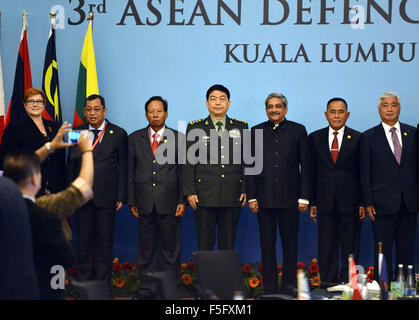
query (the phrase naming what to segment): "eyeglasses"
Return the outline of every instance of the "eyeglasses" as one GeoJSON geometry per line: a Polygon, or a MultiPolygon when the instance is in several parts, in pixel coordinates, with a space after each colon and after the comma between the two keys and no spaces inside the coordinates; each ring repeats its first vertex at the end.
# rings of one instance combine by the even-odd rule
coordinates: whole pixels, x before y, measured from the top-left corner
{"type": "Polygon", "coordinates": [[[86,113],[98,113],[102,111],[104,109],[102,108],[86,108],[84,109],[86,113]]]}
{"type": "Polygon", "coordinates": [[[34,104],[43,105],[44,103],[44,101],[42,100],[36,100],[28,99],[30,100],[26,100],[26,103],[29,105],[36,105],[34,104]]]}

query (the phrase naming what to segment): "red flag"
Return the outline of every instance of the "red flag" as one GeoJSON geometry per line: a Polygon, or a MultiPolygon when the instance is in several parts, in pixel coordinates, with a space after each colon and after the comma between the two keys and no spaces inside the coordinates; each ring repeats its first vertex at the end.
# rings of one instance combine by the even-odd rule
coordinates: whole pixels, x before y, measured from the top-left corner
{"type": "Polygon", "coordinates": [[[30,64],[29,53],[27,39],[27,13],[25,10],[23,13],[23,24],[16,67],[14,83],[12,96],[9,105],[6,118],[5,125],[6,126],[11,122],[21,119],[26,115],[26,112],[23,105],[24,91],[32,87],[31,69],[30,64]]]}
{"type": "Polygon", "coordinates": [[[1,144],[2,135],[4,130],[5,120],[5,112],[4,97],[4,93],[3,80],[2,71],[1,52],[0,54],[0,142],[1,144]]]}

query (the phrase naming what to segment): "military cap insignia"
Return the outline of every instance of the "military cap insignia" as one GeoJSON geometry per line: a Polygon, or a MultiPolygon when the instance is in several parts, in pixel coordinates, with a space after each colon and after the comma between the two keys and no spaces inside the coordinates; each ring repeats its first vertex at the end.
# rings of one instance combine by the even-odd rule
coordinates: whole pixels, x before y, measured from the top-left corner
{"type": "Polygon", "coordinates": [[[241,135],[239,130],[235,128],[235,129],[230,130],[229,133],[229,137],[232,138],[240,138],[241,135]]]}

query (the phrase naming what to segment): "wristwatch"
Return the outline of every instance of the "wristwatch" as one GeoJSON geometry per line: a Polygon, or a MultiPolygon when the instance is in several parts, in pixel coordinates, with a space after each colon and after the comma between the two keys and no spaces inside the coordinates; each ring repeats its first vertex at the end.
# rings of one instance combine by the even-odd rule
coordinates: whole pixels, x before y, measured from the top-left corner
{"type": "Polygon", "coordinates": [[[46,142],[48,143],[44,143],[46,144],[44,145],[48,151],[49,155],[50,154],[54,152],[54,150],[51,146],[51,142],[46,142]]]}

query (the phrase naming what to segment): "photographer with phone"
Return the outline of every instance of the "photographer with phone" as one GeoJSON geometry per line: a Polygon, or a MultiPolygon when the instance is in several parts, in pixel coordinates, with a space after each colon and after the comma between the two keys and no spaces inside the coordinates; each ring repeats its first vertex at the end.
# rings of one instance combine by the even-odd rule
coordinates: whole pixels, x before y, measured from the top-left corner
{"type": "Polygon", "coordinates": [[[23,196],[29,213],[34,261],[41,299],[64,299],[64,289],[51,289],[51,267],[55,265],[61,265],[66,268],[72,267],[74,259],[73,249],[68,241],[71,237],[71,231],[65,219],[92,197],[93,171],[93,159],[91,145],[87,132],[81,134],[77,142],[78,146],[82,153],[82,164],[79,176],[72,183],[70,187],[58,193],[45,195],[35,199],[36,195],[41,187],[42,174],[41,169],[41,162],[55,151],[72,145],[63,141],[64,134],[72,129],[65,121],[52,141],[45,144],[34,153],[26,151],[16,151],[7,155],[4,162],[4,174],[15,182],[23,196]]]}

